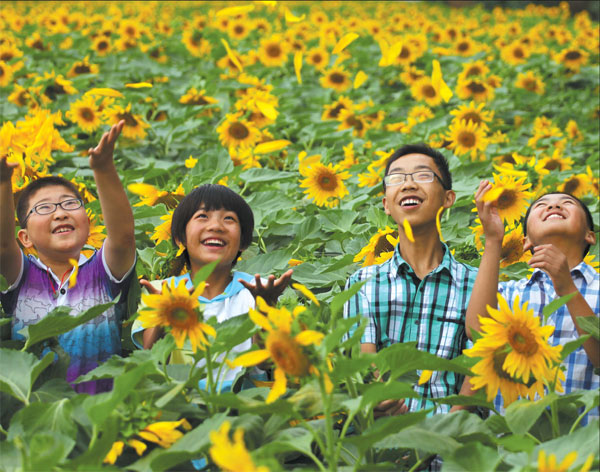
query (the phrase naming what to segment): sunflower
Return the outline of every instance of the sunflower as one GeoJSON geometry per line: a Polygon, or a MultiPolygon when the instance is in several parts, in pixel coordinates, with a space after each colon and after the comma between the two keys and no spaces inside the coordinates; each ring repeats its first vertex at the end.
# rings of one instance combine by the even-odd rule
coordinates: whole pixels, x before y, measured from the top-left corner
{"type": "Polygon", "coordinates": [[[260,41],[260,45],[258,51],[258,56],[259,60],[264,66],[271,67],[279,67],[284,65],[287,61],[287,46],[281,35],[277,34],[260,41]]]}
{"type": "Polygon", "coordinates": [[[92,48],[99,56],[105,56],[110,53],[112,49],[112,45],[110,41],[107,37],[103,36],[99,36],[93,39],[92,48]]]}
{"type": "Polygon", "coordinates": [[[485,77],[489,72],[489,68],[482,59],[477,61],[471,62],[463,64],[463,69],[458,76],[458,80],[462,80],[475,77],[485,77]]]}
{"type": "Polygon", "coordinates": [[[474,123],[479,127],[486,130],[488,129],[487,123],[491,122],[495,112],[483,110],[484,104],[483,102],[476,106],[474,101],[471,101],[469,105],[461,105],[456,109],[451,111],[450,114],[454,116],[453,122],[458,122],[463,121],[474,123]]]}
{"type": "Polygon", "coordinates": [[[554,55],[554,60],[559,63],[572,70],[578,72],[581,66],[586,64],[588,59],[589,55],[585,50],[578,48],[574,47],[570,47],[563,50],[561,52],[554,55]]]}
{"type": "Polygon", "coordinates": [[[435,88],[432,83],[430,77],[425,76],[414,83],[411,87],[411,93],[414,98],[419,101],[424,101],[430,106],[436,106],[442,102],[442,97],[435,88]]]}
{"type": "Polygon", "coordinates": [[[344,96],[340,96],[337,100],[332,103],[328,105],[324,105],[324,111],[321,117],[322,120],[337,120],[339,115],[342,110],[351,110],[354,108],[354,104],[351,99],[344,96]]]}
{"type": "Polygon", "coordinates": [[[347,129],[352,129],[352,135],[358,137],[362,138],[370,127],[366,120],[364,115],[360,115],[350,110],[345,109],[341,110],[337,119],[341,122],[340,123],[337,129],[339,131],[347,129]]]}
{"type": "Polygon", "coordinates": [[[89,63],[89,56],[85,56],[85,57],[82,61],[78,61],[73,64],[67,74],[67,77],[72,78],[84,74],[96,74],[100,71],[98,65],[89,63]]]}
{"type": "Polygon", "coordinates": [[[600,262],[599,260],[595,260],[595,255],[593,254],[588,254],[588,255],[584,257],[584,262],[592,267],[596,272],[600,273],[600,262]]]}
{"type": "Polygon", "coordinates": [[[581,173],[579,174],[575,174],[570,177],[558,187],[558,191],[568,193],[576,197],[580,198],[589,193],[594,193],[594,189],[592,179],[589,174],[585,173],[581,173]]]}
{"type": "Polygon", "coordinates": [[[229,433],[231,426],[229,421],[224,421],[218,431],[211,431],[210,436],[211,446],[209,450],[210,455],[215,464],[222,470],[226,472],[269,472],[269,468],[262,466],[256,467],[244,443],[243,437],[244,433],[242,429],[238,429],[234,432],[233,441],[230,440],[229,433]]]}
{"type": "Polygon", "coordinates": [[[44,43],[41,36],[38,32],[34,32],[32,35],[27,38],[25,42],[27,46],[33,49],[36,49],[40,51],[46,51],[50,49],[50,46],[44,43]]]}
{"type": "MultiPolygon", "coordinates": [[[[207,95],[205,90],[203,89],[199,91],[194,87],[190,87],[186,92],[179,100],[179,104],[180,103],[190,106],[199,106],[212,105],[218,103],[218,100],[214,98],[207,95]]],[[[215,109],[214,107],[209,107],[203,111],[203,115],[211,117],[215,109]]]]}
{"type": "Polygon", "coordinates": [[[455,41],[452,48],[454,53],[459,56],[466,57],[470,57],[476,54],[482,50],[482,46],[468,36],[464,36],[459,39],[455,41]]]}
{"type": "Polygon", "coordinates": [[[131,111],[131,104],[128,104],[125,109],[118,105],[114,105],[113,107],[104,109],[103,114],[109,125],[117,124],[122,120],[126,121],[122,131],[124,137],[135,139],[143,139],[146,135],[145,129],[150,126],[143,119],[140,115],[133,114],[131,111]]]}
{"type": "Polygon", "coordinates": [[[149,238],[154,241],[156,247],[163,241],[169,241],[171,238],[171,228],[172,222],[173,210],[169,210],[167,214],[160,217],[160,219],[164,222],[159,225],[155,227],[155,231],[149,238]]]}
{"type": "Polygon", "coordinates": [[[545,85],[541,78],[534,72],[530,70],[526,74],[520,73],[518,74],[517,79],[515,83],[515,87],[524,89],[530,92],[535,93],[539,95],[543,95],[545,91],[545,85]]]}
{"type": "Polygon", "coordinates": [[[0,61],[0,87],[4,87],[12,83],[13,75],[13,71],[12,67],[7,64],[3,61],[0,61]]]}
{"type": "Polygon", "coordinates": [[[384,253],[388,253],[394,250],[394,246],[388,241],[387,236],[390,235],[394,237],[398,237],[398,231],[392,229],[388,226],[384,229],[378,229],[377,233],[371,237],[368,243],[354,257],[353,262],[359,262],[362,260],[362,266],[369,266],[375,264],[376,259],[380,257],[384,253]]]}
{"type": "Polygon", "coordinates": [[[101,220],[101,215],[94,215],[91,209],[85,209],[90,222],[89,231],[89,235],[86,244],[96,249],[100,249],[105,238],[106,238],[106,234],[104,232],[105,227],[100,224],[101,220]]]}
{"type": "MultiPolygon", "coordinates": [[[[540,448],[538,455],[538,472],[566,472],[569,470],[574,470],[570,468],[576,460],[578,455],[577,451],[573,451],[565,455],[562,461],[558,465],[557,462],[556,455],[552,453],[547,456],[544,450],[540,448]]],[[[594,462],[594,454],[590,454],[578,472],[588,472],[591,468],[594,462]]]]}
{"type": "Polygon", "coordinates": [[[416,119],[419,123],[423,122],[434,117],[432,110],[428,107],[424,105],[416,105],[410,109],[408,113],[408,117],[416,119]]]}
{"type": "Polygon", "coordinates": [[[78,125],[80,129],[87,133],[93,133],[102,124],[101,115],[93,97],[88,95],[72,103],[69,110],[66,114],[67,118],[78,125]]]}
{"type": "Polygon", "coordinates": [[[338,202],[338,199],[342,198],[349,193],[342,180],[349,178],[350,174],[346,171],[338,172],[338,166],[332,166],[332,164],[324,165],[319,162],[312,165],[306,172],[307,177],[301,181],[300,187],[308,189],[303,192],[313,199],[318,206],[334,207],[338,202]]]}
{"type": "Polygon", "coordinates": [[[7,42],[3,42],[5,43],[0,44],[0,61],[4,61],[6,63],[10,62],[12,59],[22,57],[24,53],[15,46],[17,45],[7,42]]]}
{"type": "Polygon", "coordinates": [[[495,182],[492,186],[491,190],[487,192],[483,199],[485,201],[496,201],[496,205],[500,217],[509,225],[515,224],[525,213],[528,200],[534,195],[526,189],[531,188],[531,183],[525,183],[526,176],[519,178],[513,175],[501,174],[493,174],[495,182]]]}
{"type": "Polygon", "coordinates": [[[498,293],[499,309],[488,308],[489,317],[480,316],[482,337],[478,339],[473,347],[463,352],[469,357],[478,357],[482,359],[471,369],[475,375],[470,381],[475,389],[486,388],[488,402],[492,400],[500,389],[506,407],[520,396],[528,396],[532,398],[535,392],[543,396],[543,384],[554,382],[558,373],[562,346],[549,346],[548,339],[554,330],[553,326],[541,326],[540,320],[534,313],[533,309],[528,309],[527,302],[520,307],[518,295],[511,309],[505,299],[498,293]]]}
{"type": "Polygon", "coordinates": [[[531,53],[529,49],[525,45],[518,41],[513,41],[513,42],[502,48],[500,52],[501,58],[507,63],[511,65],[515,66],[526,63],[531,53]]]}
{"type": "Polygon", "coordinates": [[[202,294],[205,286],[203,281],[191,294],[186,287],[186,281],[182,279],[177,287],[174,279],[169,286],[165,281],[163,285],[161,294],[142,294],[142,301],[148,308],[142,309],[138,318],[144,328],[148,328],[158,326],[169,327],[179,349],[183,348],[185,340],[189,338],[192,350],[196,352],[197,348],[204,350],[204,346],[210,344],[205,335],[216,337],[216,333],[213,327],[203,322],[198,309],[200,305],[197,297],[202,294]]]}
{"type": "Polygon", "coordinates": [[[401,81],[406,85],[411,86],[420,79],[426,76],[425,72],[417,68],[413,65],[406,65],[403,69],[399,76],[401,81]]]}
{"type": "Polygon", "coordinates": [[[54,72],[50,73],[45,73],[43,77],[36,79],[36,81],[41,80],[50,79],[54,79],[47,84],[44,90],[43,94],[50,100],[55,100],[57,96],[66,94],[70,95],[75,94],[78,92],[72,85],[71,81],[67,80],[60,74],[55,76],[54,72]]]}
{"type": "Polygon", "coordinates": [[[323,70],[329,63],[329,54],[326,49],[320,47],[316,47],[307,51],[305,57],[307,63],[314,66],[318,70],[323,70]]]}
{"type": "Polygon", "coordinates": [[[209,54],[212,48],[210,42],[203,38],[203,32],[193,29],[187,29],[183,31],[182,38],[182,42],[185,46],[188,51],[195,57],[203,57],[209,54]]]}
{"type": "Polygon", "coordinates": [[[243,112],[239,112],[232,114],[227,114],[225,119],[221,125],[216,129],[219,134],[219,138],[223,146],[228,147],[253,147],[260,140],[260,131],[251,123],[241,118],[243,112]]]}
{"type": "Polygon", "coordinates": [[[581,131],[580,131],[576,121],[571,119],[572,120],[569,120],[565,128],[565,132],[569,138],[576,142],[580,141],[583,139],[583,135],[581,131]]]}
{"type": "Polygon", "coordinates": [[[132,206],[154,206],[162,203],[169,209],[174,209],[183,198],[185,194],[181,183],[174,192],[169,192],[164,190],[160,190],[149,184],[143,183],[132,183],[127,186],[129,191],[139,196],[141,201],[132,206]]]}
{"type": "Polygon", "coordinates": [[[573,159],[569,157],[564,157],[560,149],[555,149],[551,157],[545,156],[541,157],[536,163],[534,168],[537,173],[541,175],[546,175],[554,171],[560,172],[571,169],[574,163],[573,159]]]}
{"type": "MultiPolygon", "coordinates": [[[[39,106],[38,102],[35,97],[35,95],[39,96],[42,86],[35,87],[31,87],[25,88],[15,83],[13,89],[13,91],[7,98],[8,101],[18,106],[22,107],[35,108],[39,106]]],[[[0,67],[1,69],[1,62],[0,67]]]]}
{"type": "Polygon", "coordinates": [[[471,158],[477,157],[478,151],[483,153],[488,145],[488,141],[484,128],[480,127],[474,122],[468,122],[464,120],[451,123],[447,137],[450,142],[448,148],[453,150],[458,155],[462,155],[470,153],[471,158]]]}
{"type": "Polygon", "coordinates": [[[375,187],[381,183],[381,169],[379,169],[371,163],[367,168],[367,172],[358,174],[358,186],[362,188],[363,187],[375,187]]]}
{"type": "Polygon", "coordinates": [[[285,393],[287,382],[286,375],[294,377],[303,377],[308,375],[311,370],[311,364],[305,348],[311,345],[318,345],[324,337],[323,333],[311,330],[300,330],[296,336],[292,335],[294,321],[305,308],[301,306],[296,306],[291,313],[284,307],[278,309],[268,305],[261,297],[257,297],[257,304],[258,310],[250,309],[249,316],[256,325],[267,331],[265,349],[254,350],[238,357],[232,364],[243,367],[250,367],[271,359],[275,365],[274,377],[275,381],[266,400],[267,404],[272,403],[285,393]]]}
{"type": "Polygon", "coordinates": [[[331,88],[339,92],[343,92],[350,88],[352,84],[349,74],[341,67],[334,67],[324,72],[323,76],[319,79],[322,87],[327,88],[331,88]]]}
{"type": "Polygon", "coordinates": [[[235,19],[229,23],[227,28],[227,32],[230,38],[234,40],[241,40],[246,38],[250,34],[251,30],[248,23],[247,19],[235,19]]]}
{"type": "Polygon", "coordinates": [[[524,238],[522,226],[520,223],[517,227],[508,228],[502,243],[500,267],[504,268],[518,262],[528,262],[531,257],[531,252],[524,252],[523,247],[524,238]]]}
{"type": "Polygon", "coordinates": [[[476,78],[467,78],[457,80],[456,92],[458,97],[463,100],[467,100],[472,99],[476,101],[488,101],[493,99],[494,95],[494,89],[486,81],[476,78]]]}

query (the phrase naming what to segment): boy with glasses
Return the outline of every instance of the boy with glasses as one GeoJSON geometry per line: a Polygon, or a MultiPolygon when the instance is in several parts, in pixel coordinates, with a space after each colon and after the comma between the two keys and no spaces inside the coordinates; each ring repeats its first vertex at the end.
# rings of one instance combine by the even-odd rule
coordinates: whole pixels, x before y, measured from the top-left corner
{"type": "MultiPolygon", "coordinates": [[[[437,228],[437,218],[454,203],[456,196],[452,188],[452,181],[447,162],[442,154],[424,145],[406,145],[395,152],[388,160],[383,183],[384,192],[383,205],[386,213],[392,217],[398,226],[399,242],[391,259],[379,265],[361,268],[348,279],[346,289],[356,283],[367,280],[364,286],[345,304],[344,317],[363,316],[369,320],[361,342],[361,351],[374,353],[394,343],[417,342],[417,348],[450,360],[460,354],[466,345],[465,315],[477,270],[456,261],[440,238],[437,228]],[[405,231],[405,225],[412,229],[413,239],[405,231]]],[[[429,381],[415,388],[422,398],[405,400],[385,400],[376,409],[376,416],[386,416],[435,407],[435,413],[449,412],[448,405],[435,405],[432,399],[458,394],[464,378],[452,372],[434,372],[429,381]]],[[[463,393],[471,391],[467,381],[463,393]]]]}
{"type": "MultiPolygon", "coordinates": [[[[36,250],[37,257],[24,255],[15,239],[15,213],[11,181],[12,174],[17,164],[7,162],[6,156],[0,156],[0,272],[9,284],[8,290],[0,294],[3,309],[12,319],[11,335],[13,339],[24,339],[18,332],[24,327],[37,322],[58,306],[72,307],[71,315],[76,315],[96,305],[109,302],[120,294],[119,302],[92,320],[59,337],[59,344],[71,356],[66,380],[72,382],[113,355],[121,353],[120,329],[130,283],[135,276],[135,238],[133,214],[113,161],[114,145],[124,124],[122,120],[102,136],[98,146],[89,150],[90,166],[93,170],[107,234],[103,246],[88,259],[80,253],[89,236],[89,220],[80,194],[72,183],[61,177],[44,177],[33,181],[21,192],[17,205],[17,216],[19,223],[18,238],[24,248],[36,250]],[[69,280],[76,269],[77,275],[74,286],[69,280]]],[[[93,393],[110,390],[111,379],[74,384],[75,390],[82,393],[93,393]]]]}

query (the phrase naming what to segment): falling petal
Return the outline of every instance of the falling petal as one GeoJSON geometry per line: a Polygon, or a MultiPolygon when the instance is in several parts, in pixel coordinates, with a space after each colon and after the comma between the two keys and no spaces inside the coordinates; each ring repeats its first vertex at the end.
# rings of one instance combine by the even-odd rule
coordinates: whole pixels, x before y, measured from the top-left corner
{"type": "Polygon", "coordinates": [[[254,10],[254,5],[245,5],[241,6],[237,6],[225,8],[220,10],[216,12],[216,17],[231,16],[235,16],[240,14],[244,14],[254,10]]]}
{"type": "Polygon", "coordinates": [[[441,206],[436,215],[436,226],[438,231],[439,237],[442,242],[446,242],[445,241],[442,234],[441,223],[441,215],[443,211],[444,208],[442,207],[441,206]]]}
{"type": "Polygon", "coordinates": [[[338,42],[334,48],[332,52],[333,55],[339,54],[342,51],[351,43],[359,37],[359,35],[355,33],[348,33],[342,37],[338,42]]]}
{"type": "Polygon", "coordinates": [[[302,84],[301,70],[302,68],[302,51],[297,51],[294,56],[294,68],[298,83],[302,84]]]}
{"type": "Polygon", "coordinates": [[[386,57],[386,65],[392,65],[402,50],[403,45],[403,41],[398,41],[391,46],[387,52],[386,57]]]}
{"type": "Polygon", "coordinates": [[[313,293],[306,287],[302,284],[298,283],[291,284],[294,289],[298,290],[318,306],[320,306],[319,302],[313,293]]]}
{"type": "Polygon", "coordinates": [[[102,96],[118,98],[123,98],[124,96],[122,93],[116,90],[109,88],[93,88],[91,89],[85,93],[85,95],[102,96]]]}
{"type": "Polygon", "coordinates": [[[405,234],[407,238],[410,242],[415,242],[415,241],[411,225],[407,219],[404,219],[403,223],[403,227],[405,234]]]}
{"type": "Polygon", "coordinates": [[[272,152],[281,150],[288,146],[291,142],[287,140],[273,140],[257,145],[254,150],[254,154],[264,154],[272,152]]]}
{"type": "MultiPolygon", "coordinates": [[[[238,69],[241,73],[243,70],[243,68],[240,62],[236,56],[231,49],[228,43],[225,39],[221,38],[221,41],[225,47],[227,54],[229,58],[232,62],[238,69]]],[[[234,8],[236,7],[231,7],[234,8]]]]}
{"type": "Polygon", "coordinates": [[[389,65],[387,62],[388,55],[390,48],[389,43],[383,39],[380,39],[378,42],[381,50],[382,56],[378,64],[381,68],[382,67],[389,65]]]}
{"type": "Polygon", "coordinates": [[[274,120],[277,118],[278,114],[277,110],[270,104],[266,102],[260,100],[256,100],[256,104],[259,110],[263,115],[272,120],[274,120]]]}
{"type": "Polygon", "coordinates": [[[289,9],[290,8],[286,8],[285,11],[285,17],[286,23],[296,23],[301,21],[305,19],[306,15],[307,14],[303,14],[299,17],[295,16],[289,9]]]}
{"type": "Polygon", "coordinates": [[[361,70],[356,74],[354,81],[353,88],[356,89],[360,87],[368,78],[368,75],[361,70]]]}
{"type": "Polygon", "coordinates": [[[453,95],[453,93],[447,85],[443,79],[442,74],[441,68],[440,64],[438,60],[433,60],[433,67],[431,81],[434,88],[438,91],[446,103],[453,95]]]}
{"type": "Polygon", "coordinates": [[[69,281],[68,288],[73,288],[76,284],[78,273],[78,262],[74,259],[69,258],[69,262],[73,267],[73,271],[69,278],[69,281]]]}
{"type": "Polygon", "coordinates": [[[151,88],[154,86],[150,83],[146,82],[141,82],[137,83],[131,83],[125,84],[125,87],[130,88],[135,88],[133,89],[142,88],[151,88]]]}
{"type": "Polygon", "coordinates": [[[432,370],[423,370],[420,376],[418,381],[418,385],[421,385],[429,381],[432,376],[433,372],[432,370]]]}

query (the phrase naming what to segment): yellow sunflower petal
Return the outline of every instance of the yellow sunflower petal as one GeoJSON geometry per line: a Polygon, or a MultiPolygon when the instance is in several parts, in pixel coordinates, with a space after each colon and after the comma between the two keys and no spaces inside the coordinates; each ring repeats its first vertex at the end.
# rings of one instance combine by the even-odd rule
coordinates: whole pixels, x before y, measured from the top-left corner
{"type": "Polygon", "coordinates": [[[124,444],[122,441],[115,441],[112,446],[111,449],[106,456],[103,461],[105,463],[113,464],[115,463],[117,458],[121,455],[123,450],[124,444]]]}
{"type": "Polygon", "coordinates": [[[142,88],[151,88],[154,86],[150,83],[146,82],[141,82],[137,83],[131,83],[125,84],[125,87],[130,88],[135,88],[133,89],[142,88]]]}
{"type": "Polygon", "coordinates": [[[68,286],[70,288],[74,287],[76,284],[78,273],[78,262],[74,259],[69,258],[69,263],[72,265],[73,269],[72,273],[69,277],[69,281],[68,286]]]}
{"type": "Polygon", "coordinates": [[[301,70],[302,68],[302,51],[297,51],[294,55],[294,68],[298,83],[302,84],[301,70]]]}
{"type": "Polygon", "coordinates": [[[278,113],[274,106],[269,103],[260,100],[256,100],[256,104],[260,112],[268,118],[272,120],[273,120],[277,119],[278,113]]]}
{"type": "Polygon", "coordinates": [[[256,146],[253,152],[257,155],[260,154],[264,154],[276,151],[283,149],[289,145],[292,141],[285,140],[275,140],[262,143],[256,146]]]}
{"type": "Polygon", "coordinates": [[[314,303],[318,306],[320,306],[319,302],[315,296],[307,287],[302,284],[298,283],[293,283],[292,286],[295,289],[299,291],[308,298],[314,303]]]}
{"type": "Polygon", "coordinates": [[[319,345],[324,337],[324,334],[313,330],[304,330],[295,337],[295,341],[299,343],[299,344],[303,346],[307,346],[313,344],[319,345]]]}
{"type": "Polygon", "coordinates": [[[411,225],[407,219],[403,219],[403,228],[407,238],[410,242],[415,242],[415,241],[411,225]]]}
{"type": "Polygon", "coordinates": [[[93,88],[88,91],[84,94],[87,95],[102,96],[118,98],[123,98],[124,96],[122,93],[116,90],[109,88],[93,88]]]}
{"type": "Polygon", "coordinates": [[[502,187],[497,187],[490,190],[483,196],[482,201],[487,202],[493,201],[497,200],[504,190],[502,187]]]}
{"type": "Polygon", "coordinates": [[[211,326],[205,323],[199,323],[199,325],[203,332],[208,335],[214,337],[212,338],[216,338],[217,334],[215,329],[211,326]]]}
{"type": "Polygon", "coordinates": [[[332,52],[334,55],[338,54],[343,50],[351,43],[359,37],[359,35],[355,33],[348,33],[342,37],[335,46],[332,52]]]}
{"type": "Polygon", "coordinates": [[[259,312],[251,308],[250,310],[249,308],[249,316],[252,321],[258,326],[262,328],[267,331],[272,331],[272,327],[267,318],[259,312]]]}
{"type": "MultiPolygon", "coordinates": [[[[221,38],[221,42],[225,47],[227,54],[229,58],[232,62],[238,69],[241,72],[243,72],[243,68],[240,62],[236,56],[231,49],[227,41],[223,38],[221,38]]],[[[231,8],[235,8],[237,7],[233,7],[231,8]]]]}
{"type": "Polygon", "coordinates": [[[234,16],[247,13],[253,11],[255,7],[251,5],[246,5],[230,7],[224,8],[216,12],[216,17],[230,16],[234,16]]]}
{"type": "Polygon", "coordinates": [[[446,103],[453,95],[453,93],[447,85],[443,79],[442,75],[441,68],[439,61],[433,59],[433,67],[431,81],[434,88],[438,91],[446,103]]]}
{"type": "Polygon", "coordinates": [[[286,8],[285,11],[285,17],[286,23],[296,23],[301,21],[305,19],[306,15],[307,14],[303,14],[299,17],[294,15],[289,9],[290,8],[286,8]]]}
{"type": "Polygon", "coordinates": [[[259,350],[249,352],[238,357],[233,361],[233,366],[247,367],[256,365],[270,358],[269,350],[263,349],[259,350]]]}
{"type": "Polygon", "coordinates": [[[385,59],[386,65],[392,65],[402,50],[403,45],[403,41],[398,41],[395,43],[387,50],[385,59]]]}
{"type": "Polygon", "coordinates": [[[442,207],[441,206],[436,215],[436,226],[438,231],[439,237],[442,242],[446,242],[445,241],[442,234],[441,223],[441,215],[443,211],[444,208],[442,207]]]}
{"type": "Polygon", "coordinates": [[[368,75],[361,70],[359,70],[355,77],[353,85],[353,88],[356,89],[360,87],[368,78],[368,75]]]}
{"type": "Polygon", "coordinates": [[[274,383],[268,396],[265,403],[269,404],[272,403],[284,394],[286,390],[287,385],[287,381],[285,373],[282,369],[276,368],[274,372],[274,383]]]}
{"type": "Polygon", "coordinates": [[[429,381],[433,373],[433,371],[431,370],[423,370],[420,376],[418,381],[418,385],[421,385],[429,381]]]}
{"type": "Polygon", "coordinates": [[[138,456],[141,456],[147,448],[147,445],[143,442],[136,439],[131,439],[127,441],[128,445],[135,449],[138,456]]]}

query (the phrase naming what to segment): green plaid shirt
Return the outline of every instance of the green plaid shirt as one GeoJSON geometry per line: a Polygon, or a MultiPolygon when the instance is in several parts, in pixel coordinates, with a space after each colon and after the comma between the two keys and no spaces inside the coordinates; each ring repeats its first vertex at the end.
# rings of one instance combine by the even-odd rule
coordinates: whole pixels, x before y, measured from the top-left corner
{"type": "MultiPolygon", "coordinates": [[[[475,268],[457,262],[444,243],[444,256],[439,266],[420,281],[411,267],[401,256],[397,246],[392,258],[382,264],[361,268],[348,279],[346,289],[355,283],[369,279],[357,294],[348,301],[344,308],[344,317],[365,316],[369,320],[361,342],[375,344],[378,351],[394,343],[417,341],[417,348],[447,359],[451,359],[461,354],[468,341],[465,331],[465,319],[466,311],[477,272],[475,268]]],[[[406,402],[411,412],[436,406],[430,399],[458,393],[464,377],[452,372],[436,371],[428,382],[420,386],[415,385],[414,390],[421,395],[422,399],[410,399],[406,402]]],[[[438,405],[435,412],[441,413],[449,411],[449,405],[438,405]]]]}

